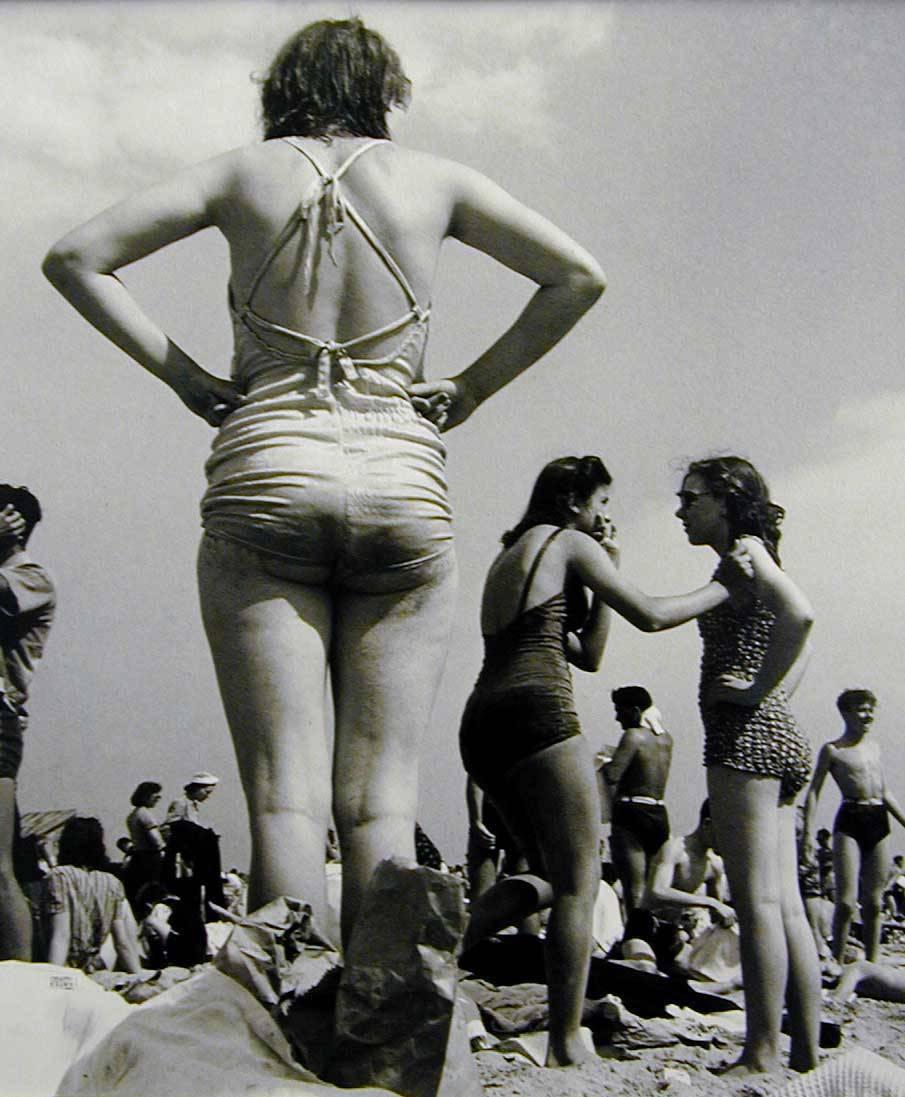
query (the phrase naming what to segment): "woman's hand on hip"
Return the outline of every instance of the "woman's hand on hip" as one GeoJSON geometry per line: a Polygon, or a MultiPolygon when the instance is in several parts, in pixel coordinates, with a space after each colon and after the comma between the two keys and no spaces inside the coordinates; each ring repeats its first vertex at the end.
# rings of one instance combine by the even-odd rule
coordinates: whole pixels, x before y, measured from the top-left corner
{"type": "Polygon", "coordinates": [[[465,421],[478,406],[478,402],[462,378],[448,378],[429,381],[416,382],[408,389],[413,406],[417,412],[433,423],[442,431],[447,431],[465,421]]]}
{"type": "Polygon", "coordinates": [[[726,703],[744,707],[754,707],[764,699],[751,681],[727,673],[721,675],[711,683],[706,693],[705,701],[708,707],[722,703],[726,703]]]}
{"type": "Polygon", "coordinates": [[[203,419],[212,427],[219,427],[227,416],[245,401],[245,397],[235,382],[209,374],[199,366],[175,380],[171,381],[170,385],[189,410],[203,419]]]}

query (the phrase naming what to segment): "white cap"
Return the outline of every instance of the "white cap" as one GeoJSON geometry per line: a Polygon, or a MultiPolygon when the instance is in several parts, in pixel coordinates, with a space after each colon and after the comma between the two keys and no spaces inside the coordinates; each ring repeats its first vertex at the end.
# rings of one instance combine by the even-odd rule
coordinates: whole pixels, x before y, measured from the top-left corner
{"type": "Polygon", "coordinates": [[[219,783],[219,778],[209,772],[201,771],[191,776],[186,783],[188,785],[203,785],[212,786],[219,783]]]}

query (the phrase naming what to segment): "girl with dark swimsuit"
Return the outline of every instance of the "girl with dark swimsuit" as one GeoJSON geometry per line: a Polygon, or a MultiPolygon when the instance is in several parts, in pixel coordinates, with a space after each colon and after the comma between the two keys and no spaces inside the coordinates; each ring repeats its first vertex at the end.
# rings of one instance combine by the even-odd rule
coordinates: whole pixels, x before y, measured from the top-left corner
{"type": "Polygon", "coordinates": [[[594,672],[602,660],[612,609],[646,632],[674,627],[728,600],[727,586],[715,580],[690,594],[651,598],[620,576],[613,526],[606,512],[611,478],[599,457],[565,457],[547,464],[537,479],[525,517],[503,537],[503,550],[490,567],[480,613],[486,660],[463,716],[460,741],[463,760],[468,773],[490,797],[523,850],[535,876],[522,882],[502,881],[473,903],[464,948],[546,906],[552,906],[546,937],[550,1022],[549,1067],[577,1063],[588,1054],[581,1041],[579,1027],[590,957],[592,911],[599,883],[598,842],[600,810],[594,762],[575,713],[569,664],[594,672]]]}

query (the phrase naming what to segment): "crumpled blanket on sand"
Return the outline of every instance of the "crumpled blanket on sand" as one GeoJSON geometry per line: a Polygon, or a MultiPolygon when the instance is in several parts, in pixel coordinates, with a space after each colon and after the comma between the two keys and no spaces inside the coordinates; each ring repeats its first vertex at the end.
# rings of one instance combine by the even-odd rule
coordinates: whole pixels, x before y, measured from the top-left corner
{"type": "MultiPolygon", "coordinates": [[[[263,1006],[238,983],[215,969],[208,969],[139,1007],[126,1007],[131,1012],[91,1052],[74,1062],[59,1084],[56,1097],[237,1097],[241,1094],[268,1097],[334,1097],[340,1091],[294,1064],[287,1040],[263,1006]]],[[[385,1097],[387,1090],[370,1087],[341,1091],[363,1097],[385,1097]]]]}

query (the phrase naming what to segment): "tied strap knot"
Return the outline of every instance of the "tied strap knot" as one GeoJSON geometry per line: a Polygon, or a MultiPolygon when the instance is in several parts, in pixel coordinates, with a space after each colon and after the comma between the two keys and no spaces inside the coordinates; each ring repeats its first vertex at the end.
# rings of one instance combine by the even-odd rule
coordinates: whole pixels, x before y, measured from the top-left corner
{"type": "Polygon", "coordinates": [[[331,377],[334,363],[338,365],[346,381],[355,381],[360,375],[344,344],[333,341],[327,341],[322,344],[317,356],[317,382],[316,391],[318,396],[325,398],[331,394],[331,377]]]}
{"type": "Polygon", "coordinates": [[[321,233],[327,236],[328,254],[335,265],[334,238],[346,225],[346,205],[337,185],[337,176],[330,174],[319,175],[298,205],[298,219],[306,225],[302,255],[302,275],[305,288],[309,287],[313,272],[316,244],[321,233]]]}

